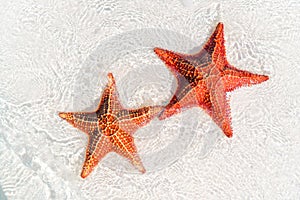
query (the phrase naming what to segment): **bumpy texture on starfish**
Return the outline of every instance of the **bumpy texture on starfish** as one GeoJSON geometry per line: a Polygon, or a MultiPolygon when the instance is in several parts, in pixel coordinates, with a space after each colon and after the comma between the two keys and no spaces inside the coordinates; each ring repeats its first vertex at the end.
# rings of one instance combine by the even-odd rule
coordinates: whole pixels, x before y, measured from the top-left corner
{"type": "Polygon", "coordinates": [[[162,110],[162,106],[150,106],[137,109],[124,109],[118,98],[115,81],[113,75],[109,72],[108,77],[109,82],[104,91],[101,98],[100,103],[96,111],[92,112],[63,112],[59,113],[59,116],[75,127],[86,133],[89,137],[88,144],[86,151],[86,156],[81,175],[82,179],[86,177],[92,172],[94,168],[105,155],[110,152],[115,152],[129,159],[134,166],[141,172],[146,172],[140,158],[137,153],[132,134],[139,128],[145,125],[162,110]]]}
{"type": "Polygon", "coordinates": [[[228,63],[225,50],[223,24],[219,23],[211,36],[201,51],[193,55],[182,54],[159,48],[154,48],[154,51],[159,57],[168,67],[177,79],[178,86],[174,95],[159,117],[161,120],[169,117],[179,112],[183,108],[198,106],[204,109],[212,118],[217,125],[222,129],[226,136],[231,137],[232,135],[231,120],[229,103],[226,97],[226,92],[230,92],[239,87],[244,86],[248,86],[260,83],[268,80],[268,76],[254,74],[247,71],[239,70],[228,63]]]}

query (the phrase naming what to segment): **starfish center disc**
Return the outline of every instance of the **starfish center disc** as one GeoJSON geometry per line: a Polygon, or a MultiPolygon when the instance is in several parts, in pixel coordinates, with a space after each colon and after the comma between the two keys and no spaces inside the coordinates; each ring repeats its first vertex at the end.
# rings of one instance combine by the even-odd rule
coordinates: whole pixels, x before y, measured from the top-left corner
{"type": "Polygon", "coordinates": [[[102,133],[106,136],[111,136],[115,134],[118,131],[119,127],[117,123],[116,117],[114,115],[110,114],[104,114],[106,115],[102,115],[98,122],[100,129],[101,127],[102,133]]]}

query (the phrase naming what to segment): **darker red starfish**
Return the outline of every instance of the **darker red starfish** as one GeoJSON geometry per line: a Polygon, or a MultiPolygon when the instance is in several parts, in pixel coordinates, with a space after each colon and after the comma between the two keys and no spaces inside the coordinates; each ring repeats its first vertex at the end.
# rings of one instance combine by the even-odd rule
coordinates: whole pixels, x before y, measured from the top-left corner
{"type": "Polygon", "coordinates": [[[109,82],[102,95],[100,103],[96,111],[92,112],[62,112],[58,115],[63,119],[64,119],[72,125],[84,132],[88,135],[89,139],[88,145],[86,151],[86,156],[81,175],[82,178],[87,177],[102,158],[109,152],[115,152],[130,160],[133,165],[144,174],[145,171],[140,158],[137,153],[137,151],[134,143],[133,134],[137,129],[145,125],[162,110],[162,106],[150,106],[137,109],[129,109],[123,108],[118,98],[115,81],[113,76],[110,72],[108,75],[109,82]]]}
{"type": "Polygon", "coordinates": [[[154,49],[155,53],[163,60],[177,79],[178,85],[177,89],[174,95],[159,117],[161,120],[171,116],[179,112],[183,108],[198,106],[204,109],[212,118],[217,125],[222,129],[226,136],[231,137],[232,135],[231,120],[229,103],[225,93],[245,85],[248,86],[260,83],[268,80],[268,76],[254,74],[247,71],[239,70],[228,63],[225,50],[223,24],[219,23],[211,36],[200,52],[193,55],[189,55],[177,53],[159,48],[154,49]]]}

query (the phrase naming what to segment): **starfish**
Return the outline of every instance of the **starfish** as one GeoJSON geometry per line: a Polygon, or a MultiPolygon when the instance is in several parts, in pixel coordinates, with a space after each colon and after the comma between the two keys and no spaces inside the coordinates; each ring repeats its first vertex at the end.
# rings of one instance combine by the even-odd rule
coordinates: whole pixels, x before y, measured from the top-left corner
{"type": "Polygon", "coordinates": [[[75,127],[84,132],[88,135],[88,144],[86,150],[85,161],[83,165],[81,176],[82,178],[86,178],[91,173],[95,167],[104,156],[110,152],[114,152],[130,160],[133,165],[141,172],[144,173],[145,169],[139,156],[138,156],[136,147],[134,143],[133,133],[139,128],[145,125],[161,111],[163,107],[159,106],[149,106],[136,109],[127,109],[122,106],[119,100],[114,77],[110,72],[108,75],[108,83],[102,95],[98,108],[93,112],[60,112],[59,116],[75,127]]]}
{"type": "Polygon", "coordinates": [[[197,106],[203,109],[211,116],[213,120],[222,130],[227,137],[232,137],[231,117],[230,113],[229,100],[226,95],[226,93],[242,86],[249,86],[263,82],[269,79],[269,76],[254,74],[250,72],[238,69],[229,64],[226,58],[226,53],[224,43],[224,28],[222,23],[219,23],[215,30],[202,49],[197,53],[192,55],[182,54],[159,48],[154,48],[154,51],[158,56],[167,66],[176,78],[177,80],[177,89],[174,95],[168,104],[159,116],[160,120],[167,118],[178,113],[183,109],[197,106]]]}

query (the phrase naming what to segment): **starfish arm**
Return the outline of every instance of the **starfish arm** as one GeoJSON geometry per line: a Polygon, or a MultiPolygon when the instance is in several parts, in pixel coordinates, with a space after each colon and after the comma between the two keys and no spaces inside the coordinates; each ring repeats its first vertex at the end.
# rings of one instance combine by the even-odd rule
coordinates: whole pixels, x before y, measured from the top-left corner
{"type": "Polygon", "coordinates": [[[115,80],[111,72],[108,75],[108,83],[102,94],[100,102],[96,112],[97,112],[98,117],[99,116],[105,113],[112,113],[117,112],[122,109],[122,106],[119,100],[118,95],[116,88],[116,85],[115,80]]]}
{"type": "Polygon", "coordinates": [[[208,114],[210,114],[212,110],[212,104],[210,99],[210,95],[206,84],[206,80],[202,80],[197,86],[194,90],[195,90],[197,101],[197,105],[204,109],[208,114]]]}
{"type": "Polygon", "coordinates": [[[168,67],[175,76],[178,76],[178,74],[181,74],[187,78],[191,77],[195,77],[196,75],[200,76],[202,75],[197,72],[200,72],[194,69],[195,68],[200,69],[210,64],[212,60],[211,59],[211,54],[208,54],[206,50],[202,49],[199,53],[193,54],[182,54],[156,47],[154,51],[157,55],[168,67]]]}
{"type": "Polygon", "coordinates": [[[179,69],[178,60],[182,58],[181,57],[178,53],[175,53],[171,51],[156,47],[155,49],[154,47],[154,51],[157,55],[169,68],[175,77],[176,75],[177,77],[179,69]]]}
{"type": "Polygon", "coordinates": [[[95,129],[93,133],[89,137],[88,145],[86,151],[85,161],[83,165],[82,170],[81,176],[82,178],[86,178],[94,169],[102,158],[108,153],[112,150],[111,143],[108,137],[105,136],[99,132],[99,129],[95,129]]]}
{"type": "Polygon", "coordinates": [[[218,80],[213,80],[212,83],[216,83],[211,85],[213,86],[209,89],[210,93],[210,99],[212,103],[212,110],[210,114],[213,119],[215,122],[222,130],[227,137],[232,137],[231,118],[229,103],[226,97],[226,94],[225,89],[222,82],[219,78],[215,78],[220,80],[216,81],[218,80]]]}
{"type": "Polygon", "coordinates": [[[228,92],[233,91],[233,90],[242,86],[249,86],[263,82],[269,79],[269,77],[265,75],[262,75],[254,74],[250,72],[237,69],[231,66],[227,67],[226,68],[223,72],[222,80],[224,84],[226,92],[228,92]]]}
{"type": "Polygon", "coordinates": [[[154,51],[163,62],[167,65],[170,70],[176,77],[181,76],[185,77],[187,80],[192,81],[195,77],[202,78],[202,76],[199,72],[193,65],[194,60],[192,60],[193,56],[192,55],[190,56],[188,55],[189,58],[185,55],[167,50],[159,48],[154,48],[154,51]]]}
{"type": "Polygon", "coordinates": [[[171,116],[180,112],[182,108],[188,108],[196,106],[199,106],[207,110],[207,112],[210,107],[210,102],[206,99],[209,94],[208,95],[207,89],[204,83],[205,83],[204,80],[199,81],[197,85],[195,84],[191,84],[186,81],[185,82],[180,79],[179,78],[177,90],[174,95],[168,104],[160,115],[159,118],[161,120],[165,119],[171,116]]]}
{"type": "Polygon", "coordinates": [[[98,122],[97,116],[95,112],[60,112],[59,115],[61,118],[65,120],[73,126],[84,132],[89,135],[97,128],[98,124],[97,122],[98,122]]]}
{"type": "Polygon", "coordinates": [[[145,171],[145,169],[143,165],[139,156],[138,157],[136,146],[135,146],[133,137],[128,133],[124,131],[121,129],[120,129],[113,135],[112,135],[110,139],[113,145],[113,150],[117,153],[130,160],[130,161],[140,172],[144,173],[145,171]]]}
{"type": "Polygon", "coordinates": [[[198,104],[197,103],[197,102],[195,93],[192,91],[188,93],[190,94],[185,96],[179,100],[178,101],[178,97],[175,95],[173,96],[168,105],[164,108],[163,112],[159,115],[159,120],[163,120],[172,116],[179,113],[184,109],[190,108],[198,104]]]}
{"type": "Polygon", "coordinates": [[[222,67],[226,64],[227,64],[226,56],[226,52],[224,42],[225,44],[224,35],[224,27],[223,23],[219,22],[214,32],[209,39],[206,44],[205,44],[203,49],[210,55],[212,56],[212,61],[217,64],[218,67],[222,67]]]}
{"type": "Polygon", "coordinates": [[[119,125],[122,129],[132,134],[138,129],[142,126],[144,126],[148,123],[156,116],[162,111],[163,107],[161,106],[147,106],[149,107],[144,107],[137,109],[125,109],[118,113],[118,117],[119,125]]]}

